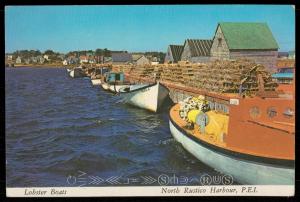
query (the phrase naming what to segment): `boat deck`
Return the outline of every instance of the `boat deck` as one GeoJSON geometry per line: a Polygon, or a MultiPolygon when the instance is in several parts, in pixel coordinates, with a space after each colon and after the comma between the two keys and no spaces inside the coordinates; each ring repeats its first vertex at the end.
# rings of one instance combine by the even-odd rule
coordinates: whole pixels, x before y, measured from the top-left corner
{"type": "Polygon", "coordinates": [[[170,114],[170,115],[173,121],[176,122],[177,125],[182,128],[191,135],[199,139],[214,145],[224,148],[226,148],[226,143],[222,142],[217,139],[212,138],[212,136],[206,135],[201,133],[198,126],[195,123],[194,129],[190,129],[186,128],[187,122],[180,117],[179,114],[179,110],[180,106],[181,105],[177,104],[171,109],[170,114]]]}
{"type": "MultiPolygon", "coordinates": [[[[269,153],[268,154],[259,152],[254,150],[251,150],[243,148],[239,145],[230,145],[226,144],[227,139],[229,138],[230,132],[230,130],[228,133],[225,138],[225,141],[223,142],[218,139],[214,138],[207,134],[201,134],[200,129],[199,131],[199,126],[195,125],[194,129],[190,129],[186,128],[187,122],[180,117],[179,112],[180,105],[178,104],[177,104],[171,108],[170,113],[170,119],[180,128],[190,135],[195,137],[201,141],[206,143],[231,152],[236,153],[261,157],[263,157],[275,159],[280,159],[293,160],[295,156],[289,156],[279,155],[279,157],[275,150],[273,154],[269,153]]],[[[265,123],[270,129],[273,126],[280,130],[281,129],[287,132],[286,129],[287,130],[292,133],[294,127],[291,123],[290,125],[280,122],[277,123],[265,123]]],[[[259,142],[256,143],[265,145],[265,143],[259,142]]],[[[252,123],[247,123],[250,124],[254,124],[252,123]]],[[[266,127],[265,125],[262,127],[266,127]]]]}

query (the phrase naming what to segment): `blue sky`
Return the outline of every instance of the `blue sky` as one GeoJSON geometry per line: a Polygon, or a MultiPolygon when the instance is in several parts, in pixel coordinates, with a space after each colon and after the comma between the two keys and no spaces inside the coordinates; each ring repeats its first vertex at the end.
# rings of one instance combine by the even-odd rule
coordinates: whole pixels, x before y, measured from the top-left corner
{"type": "Polygon", "coordinates": [[[183,5],[174,5],[144,6],[138,6],[11,6],[5,7],[5,51],[10,52],[23,49],[37,49],[43,51],[47,49],[66,53],[71,50],[86,50],[100,48],[107,48],[112,50],[143,51],[166,51],[169,44],[183,44],[185,39],[189,38],[202,39],[212,39],[218,22],[266,22],[269,26],[280,47],[280,51],[286,51],[294,49],[295,45],[295,9],[288,5],[183,5]]]}

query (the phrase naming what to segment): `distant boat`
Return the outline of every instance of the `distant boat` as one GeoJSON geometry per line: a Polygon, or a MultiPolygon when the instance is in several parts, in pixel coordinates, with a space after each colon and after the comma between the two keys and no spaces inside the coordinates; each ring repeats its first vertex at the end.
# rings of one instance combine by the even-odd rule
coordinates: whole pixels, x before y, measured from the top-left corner
{"type": "Polygon", "coordinates": [[[69,75],[73,78],[78,78],[86,76],[85,75],[85,74],[81,66],[77,67],[76,67],[69,72],[69,75]]]}
{"type": "Polygon", "coordinates": [[[73,69],[68,69],[67,67],[67,71],[69,74],[72,70],[73,69]]]}
{"type": "Polygon", "coordinates": [[[117,72],[107,72],[104,74],[103,81],[101,81],[101,85],[104,90],[107,90],[114,93],[120,92],[119,91],[121,88],[130,86],[130,83],[126,82],[124,77],[124,73],[120,72],[116,73],[117,72]]]}
{"type": "Polygon", "coordinates": [[[132,85],[128,87],[124,87],[119,90],[119,95],[123,98],[126,103],[145,109],[149,110],[156,113],[161,106],[168,95],[169,94],[169,90],[163,85],[159,82],[156,83],[152,84],[140,84],[132,85]]]}
{"type": "Polygon", "coordinates": [[[91,76],[91,79],[92,85],[101,85],[102,81],[102,78],[107,71],[108,73],[109,69],[107,68],[103,67],[99,69],[95,69],[91,76]]]}
{"type": "Polygon", "coordinates": [[[101,85],[101,79],[91,79],[92,85],[101,85]]]}

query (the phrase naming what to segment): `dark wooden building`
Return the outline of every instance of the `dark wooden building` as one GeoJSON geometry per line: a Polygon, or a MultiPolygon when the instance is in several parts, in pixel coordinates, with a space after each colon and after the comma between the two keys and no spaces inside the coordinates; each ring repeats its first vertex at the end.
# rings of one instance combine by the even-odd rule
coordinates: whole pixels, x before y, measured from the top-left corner
{"type": "Polygon", "coordinates": [[[278,45],[269,28],[266,23],[232,23],[219,23],[214,36],[212,45],[210,53],[212,60],[219,59],[230,59],[247,58],[253,60],[257,63],[263,65],[271,70],[275,68],[278,55],[278,45]]]}
{"type": "Polygon", "coordinates": [[[185,40],[184,47],[181,56],[181,60],[184,61],[188,61],[193,63],[202,62],[206,62],[210,60],[210,51],[212,43],[212,40],[191,39],[186,39],[188,40],[185,40]]]}
{"type": "Polygon", "coordinates": [[[180,61],[181,55],[183,50],[183,46],[181,45],[169,45],[168,48],[165,58],[165,63],[178,63],[176,62],[180,61]]]}

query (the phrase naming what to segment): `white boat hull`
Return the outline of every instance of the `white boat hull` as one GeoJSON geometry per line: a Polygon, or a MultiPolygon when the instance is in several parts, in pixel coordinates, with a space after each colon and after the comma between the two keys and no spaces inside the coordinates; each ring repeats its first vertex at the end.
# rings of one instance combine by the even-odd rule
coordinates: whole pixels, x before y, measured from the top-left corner
{"type": "Polygon", "coordinates": [[[113,85],[109,85],[109,90],[114,93],[120,92],[119,91],[120,89],[124,87],[129,87],[129,85],[115,85],[111,84],[113,85]]]}
{"type": "Polygon", "coordinates": [[[80,68],[75,68],[72,70],[70,70],[69,74],[72,78],[76,78],[83,77],[85,76],[82,69],[80,68]]]}
{"type": "Polygon", "coordinates": [[[228,155],[222,154],[224,153],[214,151],[203,145],[195,141],[189,137],[177,127],[175,123],[170,120],[170,130],[174,138],[188,151],[201,161],[211,167],[214,168],[220,172],[231,175],[235,181],[243,184],[260,185],[294,185],[295,173],[294,168],[287,168],[275,166],[268,164],[260,163],[248,160],[244,160],[238,159],[228,155]]]}
{"type": "Polygon", "coordinates": [[[69,73],[69,74],[73,79],[75,76],[75,71],[73,70],[72,69],[69,73]]]}
{"type": "Polygon", "coordinates": [[[102,83],[101,85],[104,90],[108,90],[109,88],[109,84],[105,83],[102,83]]]}
{"type": "Polygon", "coordinates": [[[91,79],[92,85],[101,85],[101,79],[91,79]]]}
{"type": "Polygon", "coordinates": [[[123,97],[125,102],[134,106],[156,112],[162,104],[166,97],[168,96],[169,92],[167,88],[158,82],[154,85],[144,87],[131,92],[120,93],[120,96],[123,97]]]}

